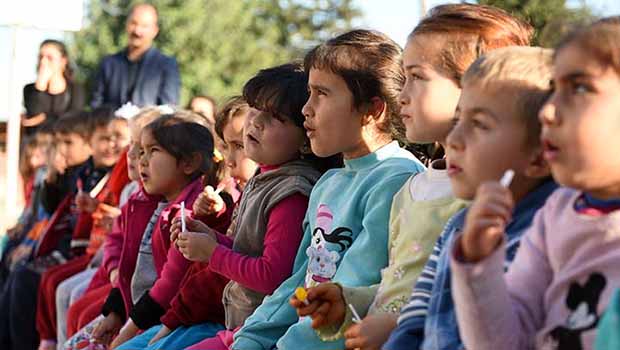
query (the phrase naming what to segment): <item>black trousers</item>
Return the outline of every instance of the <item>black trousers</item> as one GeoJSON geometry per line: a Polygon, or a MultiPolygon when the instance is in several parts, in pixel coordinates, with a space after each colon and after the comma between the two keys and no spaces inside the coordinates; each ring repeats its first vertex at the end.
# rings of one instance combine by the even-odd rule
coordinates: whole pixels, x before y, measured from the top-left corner
{"type": "Polygon", "coordinates": [[[25,262],[21,262],[9,275],[0,296],[0,349],[5,350],[37,350],[39,343],[39,337],[36,327],[36,318],[37,296],[39,284],[41,277],[40,273],[34,271],[28,268],[25,262]]]}

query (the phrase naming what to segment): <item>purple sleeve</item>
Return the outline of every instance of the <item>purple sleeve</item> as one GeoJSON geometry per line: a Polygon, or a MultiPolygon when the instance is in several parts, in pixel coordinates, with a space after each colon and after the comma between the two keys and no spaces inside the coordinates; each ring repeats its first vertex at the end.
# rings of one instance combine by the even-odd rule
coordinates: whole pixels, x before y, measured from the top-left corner
{"type": "Polygon", "coordinates": [[[544,239],[543,209],[536,214],[532,225],[523,236],[520,247],[507,273],[504,275],[505,242],[490,256],[475,264],[463,263],[460,257],[460,237],[455,242],[451,260],[453,292],[459,328],[466,348],[486,350],[501,349],[511,350],[534,348],[534,342],[537,331],[541,329],[545,320],[544,296],[553,276],[553,272],[549,264],[544,239]]]}
{"type": "Polygon", "coordinates": [[[210,261],[210,266],[212,270],[247,287],[263,293],[270,294],[290,275],[295,257],[303,234],[302,225],[308,205],[308,197],[301,194],[295,194],[286,198],[271,209],[265,235],[263,256],[257,257],[252,257],[235,252],[222,244],[218,245],[213,254],[210,261]]]}

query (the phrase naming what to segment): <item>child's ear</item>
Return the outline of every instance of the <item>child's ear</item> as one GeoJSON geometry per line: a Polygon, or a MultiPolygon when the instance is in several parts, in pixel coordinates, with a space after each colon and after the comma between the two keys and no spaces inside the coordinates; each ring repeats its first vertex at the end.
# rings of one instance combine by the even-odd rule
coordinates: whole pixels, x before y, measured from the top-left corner
{"type": "Polygon", "coordinates": [[[524,171],[524,175],[531,178],[542,178],[547,177],[551,175],[550,168],[543,155],[543,151],[542,147],[538,146],[531,154],[529,162],[527,166],[524,171]]]}
{"type": "Polygon", "coordinates": [[[363,117],[362,122],[364,126],[368,124],[372,119],[376,123],[381,121],[379,120],[383,117],[386,105],[385,101],[378,97],[373,97],[370,102],[367,106],[363,117]]]}
{"type": "Polygon", "coordinates": [[[203,158],[201,154],[197,152],[193,152],[191,156],[183,160],[182,165],[182,169],[185,175],[190,175],[196,172],[200,167],[202,162],[203,162],[203,158]]]}

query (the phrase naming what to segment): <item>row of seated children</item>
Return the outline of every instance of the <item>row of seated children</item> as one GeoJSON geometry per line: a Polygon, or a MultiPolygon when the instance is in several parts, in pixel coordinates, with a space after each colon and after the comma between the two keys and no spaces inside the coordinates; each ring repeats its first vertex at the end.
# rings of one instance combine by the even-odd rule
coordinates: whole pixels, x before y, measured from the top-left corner
{"type": "MultiPolygon", "coordinates": [[[[619,48],[614,40],[620,32],[619,19],[604,19],[566,38],[556,51],[529,47],[501,47],[529,44],[531,27],[496,8],[464,4],[439,6],[413,30],[403,55],[397,45],[382,34],[364,30],[350,31],[316,47],[306,55],[303,67],[294,63],[263,70],[243,87],[244,104],[236,99],[218,118],[218,132],[224,139],[229,164],[244,187],[227,230],[210,223],[230,209],[215,189],[216,183],[204,190],[198,178],[212,167],[213,139],[206,129],[177,115],[161,117],[141,130],[139,167],[141,187],[130,199],[115,222],[122,246],[110,260],[118,262],[118,276],[105,300],[101,315],[69,340],[68,348],[169,349],[331,349],[335,348],[508,349],[540,348],[593,349],[599,321],[615,289],[617,187],[615,161],[604,155],[618,130],[619,48]],[[428,170],[398,145],[399,121],[403,121],[409,142],[436,142],[447,156],[436,155],[428,170]],[[196,211],[183,231],[178,206],[182,203],[196,211]],[[497,182],[508,169],[515,175],[510,184],[497,182]],[[558,183],[570,187],[557,190],[548,170],[558,183]],[[299,286],[307,289],[307,295],[294,293],[299,286]],[[252,162],[259,166],[251,177],[252,162]]],[[[619,333],[598,332],[597,349],[608,349],[619,333]]]]}
{"type": "MultiPolygon", "coordinates": [[[[605,18],[568,36],[553,55],[549,50],[534,48],[497,49],[477,59],[460,79],[454,123],[445,141],[447,168],[453,193],[459,198],[474,200],[468,209],[461,210],[448,221],[415,285],[409,301],[398,319],[375,309],[382,291],[394,285],[394,276],[384,276],[376,298],[372,287],[353,289],[346,285],[326,284],[307,290],[306,303],[294,296],[291,302],[301,316],[310,316],[319,335],[327,337],[351,323],[353,318],[346,304],[355,305],[364,313],[370,307],[370,315],[349,328],[344,335],[347,348],[381,349],[614,349],[619,345],[618,318],[618,279],[615,267],[619,261],[617,211],[620,207],[617,182],[620,166],[605,155],[618,131],[619,99],[611,97],[620,89],[619,48],[615,38],[620,34],[620,18],[605,18]],[[514,170],[514,179],[508,183],[498,181],[506,169],[514,170]],[[565,188],[557,189],[549,174],[565,188]]],[[[413,52],[425,30],[418,26],[410,38],[408,49],[413,52]]],[[[424,53],[409,57],[405,49],[404,65],[424,57],[424,53]]],[[[419,250],[417,241],[413,238],[400,248],[419,250]]],[[[420,26],[442,12],[441,8],[433,12],[420,26]]],[[[410,103],[421,103],[424,99],[419,96],[410,103]]],[[[402,111],[407,112],[405,98],[402,111]]],[[[398,246],[389,246],[397,253],[398,246]]]]}
{"type": "Polygon", "coordinates": [[[51,124],[44,124],[37,135],[25,141],[24,146],[24,154],[20,159],[20,171],[24,185],[24,209],[14,226],[8,229],[2,240],[0,271],[0,286],[4,284],[13,263],[18,261],[30,252],[31,244],[21,244],[27,242],[34,243],[33,237],[37,235],[40,229],[33,230],[34,226],[43,227],[48,216],[41,204],[41,188],[47,173],[48,162],[57,155],[53,142],[53,130],[51,124]]]}
{"type": "MultiPolygon", "coordinates": [[[[147,327],[160,317],[163,310],[167,309],[187,271],[191,271],[190,264],[177,250],[171,249],[168,237],[170,222],[175,215],[179,215],[180,205],[184,204],[189,214],[196,197],[203,192],[204,182],[211,186],[217,186],[217,169],[213,160],[213,139],[209,130],[201,124],[205,121],[196,114],[182,111],[157,118],[162,113],[152,113],[147,109],[136,116],[131,123],[131,143],[128,154],[130,176],[140,181],[140,188],[128,200],[108,237],[104,246],[104,260],[101,268],[102,274],[109,277],[110,284],[87,293],[69,309],[68,336],[72,336],[66,345],[68,348],[88,346],[90,339],[106,339],[115,334],[126,319],[131,320],[134,332],[140,327],[147,327]],[[76,328],[71,320],[71,311],[83,313],[76,328]],[[80,328],[84,329],[76,334],[71,334],[80,328]],[[87,310],[79,309],[87,303],[87,310]],[[97,318],[103,309],[104,316],[97,318]]],[[[223,206],[219,211],[197,215],[213,227],[224,229],[228,226],[233,205],[231,201],[227,208],[223,206]]],[[[126,332],[132,332],[132,328],[126,327],[126,332]]]]}
{"type": "MultiPolygon", "coordinates": [[[[115,219],[121,212],[116,206],[125,202],[127,198],[138,186],[138,148],[134,146],[129,152],[122,154],[129,139],[126,119],[114,118],[110,110],[98,110],[77,116],[64,118],[54,126],[59,151],[55,154],[53,167],[56,177],[49,176],[43,187],[46,204],[60,202],[49,223],[45,223],[41,242],[36,242],[36,252],[25,257],[26,269],[11,273],[3,290],[2,300],[10,314],[4,314],[2,340],[6,348],[43,348],[55,348],[56,339],[63,341],[67,332],[67,323],[75,329],[93,313],[93,304],[88,311],[82,306],[67,310],[71,299],[75,300],[83,294],[100,294],[110,287],[110,279],[114,280],[116,273],[107,274],[105,268],[111,266],[101,246],[115,219]],[[79,213],[76,224],[69,220],[74,213],[79,213]],[[71,251],[65,254],[67,241],[70,237],[71,251]],[[99,181],[94,185],[95,181],[81,174],[91,175],[99,181]],[[68,171],[63,168],[65,160],[69,165],[68,171]],[[23,291],[27,286],[31,288],[25,296],[23,291]],[[34,320],[35,304],[36,308],[36,330],[34,320]],[[75,209],[69,206],[73,201],[75,209]]],[[[145,123],[160,115],[163,110],[150,108],[144,111],[143,115],[131,121],[134,139],[145,123]]],[[[195,114],[181,113],[196,121],[206,122],[203,118],[195,114]]],[[[209,163],[204,164],[213,175],[219,170],[209,163]]],[[[224,220],[226,225],[229,218],[222,214],[220,221],[224,220]]],[[[4,256],[11,258],[12,251],[4,256]]],[[[100,306],[93,317],[99,313],[100,306]]]]}
{"type": "MultiPolygon", "coordinates": [[[[411,174],[422,170],[423,166],[408,152],[400,148],[394,137],[398,129],[398,82],[401,77],[400,51],[395,43],[383,35],[359,29],[336,39],[332,45],[344,48],[350,44],[362,54],[370,53],[380,62],[382,52],[389,55],[378,72],[371,68],[372,62],[364,62],[357,68],[364,79],[351,78],[351,86],[363,85],[352,93],[339,75],[320,71],[308,73],[309,67],[324,65],[335,58],[331,45],[320,46],[309,54],[304,66],[294,63],[263,70],[245,85],[243,95],[249,106],[241,135],[240,124],[233,135],[234,122],[228,122],[222,133],[228,149],[242,148],[245,156],[260,165],[258,171],[246,184],[228,232],[235,239],[220,234],[195,220],[188,219],[189,232],[181,231],[178,219],[173,221],[169,242],[174,242],[172,252],[181,252],[185,258],[209,264],[207,268],[231,279],[222,292],[222,304],[210,294],[184,302],[215,306],[200,315],[201,319],[180,327],[170,327],[165,315],[161,320],[165,324],[134,337],[138,330],[152,326],[131,313],[122,329],[116,312],[103,309],[107,316],[81,339],[86,342],[90,337],[105,345],[118,332],[110,347],[121,349],[144,348],[229,348],[238,329],[249,321],[248,316],[265,305],[291,274],[296,272],[295,283],[304,282],[306,269],[295,266],[306,261],[306,252],[340,257],[337,252],[329,253],[328,244],[360,251],[342,262],[351,273],[355,266],[365,264],[368,275],[357,273],[360,284],[378,281],[380,267],[388,260],[381,248],[373,252],[369,247],[387,245],[388,213],[393,196],[411,174]],[[220,323],[209,322],[216,314],[217,308],[224,307],[220,323]],[[344,159],[344,169],[339,164],[341,154],[344,159]],[[355,238],[364,243],[353,245],[355,238]],[[329,90],[334,95],[323,98],[329,90]],[[313,233],[310,228],[321,223],[313,233]],[[343,191],[349,195],[334,195],[343,191]]],[[[335,257],[323,272],[317,263],[316,281],[328,280],[335,275],[335,257]]],[[[149,148],[147,128],[142,137],[142,148],[149,148]]],[[[216,286],[208,280],[201,285],[208,290],[216,286]]],[[[165,278],[163,272],[149,293],[165,278]]],[[[296,318],[293,308],[283,305],[296,318]]],[[[289,293],[280,300],[288,301],[289,293]]]]}
{"type": "MultiPolygon", "coordinates": [[[[110,172],[126,143],[126,120],[114,119],[109,110],[100,109],[86,114],[69,116],[57,122],[53,127],[54,146],[44,170],[44,180],[37,184],[29,207],[42,212],[41,219],[32,225],[28,233],[23,226],[21,235],[16,235],[11,245],[14,249],[7,250],[2,258],[11,263],[4,265],[9,267],[2,288],[0,299],[3,311],[0,323],[0,344],[6,349],[21,348],[32,343],[36,346],[37,340],[34,320],[38,286],[42,275],[50,268],[82,256],[86,251],[84,242],[89,236],[92,225],[92,221],[82,208],[79,200],[74,201],[74,197],[79,198],[85,191],[102,192],[103,185],[108,181],[110,172]]],[[[119,199],[120,189],[117,193],[106,191],[106,200],[112,204],[119,199]]]]}

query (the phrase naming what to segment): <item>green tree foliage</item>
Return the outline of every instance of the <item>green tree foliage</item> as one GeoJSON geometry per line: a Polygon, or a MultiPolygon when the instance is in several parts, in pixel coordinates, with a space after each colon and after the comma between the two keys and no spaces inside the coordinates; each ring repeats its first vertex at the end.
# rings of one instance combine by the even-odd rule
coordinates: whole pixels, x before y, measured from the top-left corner
{"type": "MultiPolygon", "coordinates": [[[[208,94],[219,99],[239,93],[243,83],[260,69],[279,64],[298,57],[309,47],[319,41],[350,28],[353,20],[360,16],[360,10],[353,5],[354,0],[152,0],[159,12],[160,32],[154,44],[166,54],[175,56],[179,64],[182,82],[181,104],[187,103],[190,97],[197,94],[208,94]]],[[[102,57],[122,49],[126,45],[125,24],[130,7],[137,1],[117,0],[89,0],[85,28],[74,35],[71,45],[72,52],[80,69],[80,77],[88,82],[92,81],[102,57]]]]}
{"type": "Polygon", "coordinates": [[[576,25],[582,24],[592,20],[593,16],[588,8],[582,0],[580,5],[575,7],[569,7],[566,0],[478,0],[480,4],[490,5],[502,8],[526,20],[533,25],[536,30],[534,40],[535,45],[547,47],[553,47],[561,38],[566,33],[576,25]]]}

